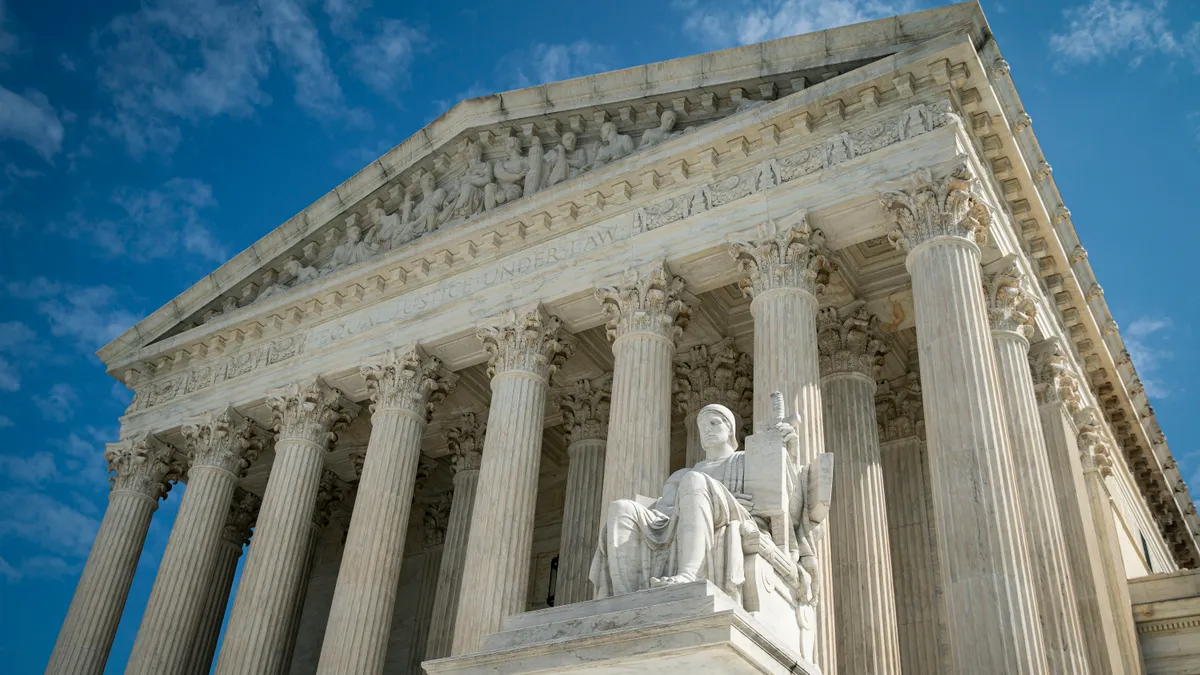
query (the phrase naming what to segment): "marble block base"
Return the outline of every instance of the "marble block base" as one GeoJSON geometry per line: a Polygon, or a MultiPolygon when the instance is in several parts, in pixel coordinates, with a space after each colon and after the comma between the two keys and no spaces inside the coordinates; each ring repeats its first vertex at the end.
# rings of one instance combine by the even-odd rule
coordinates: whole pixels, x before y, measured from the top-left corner
{"type": "Polygon", "coordinates": [[[782,645],[768,628],[741,608],[740,604],[709,583],[704,581],[524,613],[504,619],[501,632],[484,637],[482,651],[451,658],[428,661],[421,665],[429,675],[519,675],[537,673],[584,673],[591,675],[667,674],[709,672],[727,674],[782,674],[821,675],[817,667],[801,658],[794,647],[782,645]]]}

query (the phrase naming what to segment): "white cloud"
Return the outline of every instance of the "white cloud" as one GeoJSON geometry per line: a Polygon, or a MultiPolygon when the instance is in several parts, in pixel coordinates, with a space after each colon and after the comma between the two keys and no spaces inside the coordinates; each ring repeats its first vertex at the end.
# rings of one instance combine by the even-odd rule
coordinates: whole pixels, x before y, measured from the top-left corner
{"type": "Polygon", "coordinates": [[[49,353],[48,347],[36,341],[36,333],[21,321],[0,322],[0,391],[16,391],[20,389],[20,371],[18,364],[28,366],[42,361],[49,353]]]}
{"type": "Polygon", "coordinates": [[[52,282],[44,277],[39,277],[27,282],[10,282],[5,286],[10,294],[20,299],[35,301],[37,311],[48,319],[52,335],[72,339],[77,346],[88,351],[97,349],[122,333],[139,320],[140,316],[124,308],[116,290],[108,286],[77,286],[52,282]]]}
{"type": "Polygon", "coordinates": [[[379,24],[379,30],[372,38],[357,41],[352,50],[352,60],[356,72],[361,79],[380,94],[391,96],[408,81],[411,63],[415,51],[425,43],[424,34],[404,22],[396,19],[383,19],[379,24]]]}
{"type": "Polygon", "coordinates": [[[71,505],[48,495],[27,489],[11,489],[0,492],[0,537],[13,537],[39,546],[56,554],[80,557],[86,556],[99,525],[98,519],[86,513],[78,506],[71,505]]]}
{"type": "Polygon", "coordinates": [[[64,383],[59,383],[52,386],[48,393],[44,396],[35,395],[33,399],[44,419],[52,421],[65,422],[74,416],[74,407],[79,401],[79,396],[71,385],[64,383]]]}
{"type": "Polygon", "coordinates": [[[63,124],[45,96],[38,91],[30,90],[23,96],[0,86],[0,139],[19,141],[29,146],[45,160],[49,161],[60,151],[64,135],[63,124]]]}
{"type": "Polygon", "coordinates": [[[14,423],[10,417],[4,415],[0,415],[0,429],[9,427],[14,426],[14,423]]]}
{"type": "Polygon", "coordinates": [[[5,475],[12,480],[22,483],[33,484],[40,484],[57,476],[58,472],[54,457],[50,452],[40,451],[27,455],[0,455],[0,475],[5,475]]]}
{"type": "Polygon", "coordinates": [[[18,372],[14,366],[5,359],[0,358],[0,391],[14,392],[20,390],[20,377],[18,372]]]}
{"type": "Polygon", "coordinates": [[[1148,397],[1165,398],[1171,393],[1170,389],[1161,382],[1159,374],[1163,362],[1171,358],[1172,354],[1163,344],[1169,337],[1169,333],[1173,328],[1173,323],[1170,318],[1142,317],[1132,322],[1122,333],[1124,343],[1148,397]]]}
{"type": "Polygon", "coordinates": [[[295,99],[297,104],[320,118],[333,119],[351,116],[351,111],[347,110],[339,83],[331,67],[316,27],[302,5],[291,0],[259,0],[259,7],[265,28],[274,46],[292,73],[296,90],[295,99]]]}
{"type": "Polygon", "coordinates": [[[918,4],[913,0],[740,0],[735,2],[704,0],[683,0],[674,4],[685,12],[683,27],[685,33],[695,40],[715,48],[748,44],[882,18],[915,10],[918,4]]]}
{"type": "Polygon", "coordinates": [[[2,557],[0,557],[0,577],[4,577],[7,582],[14,582],[19,580],[22,576],[19,571],[10,564],[2,557]]]}
{"type": "Polygon", "coordinates": [[[0,67],[5,67],[6,58],[16,53],[19,47],[19,41],[14,33],[10,32],[8,25],[8,14],[5,1],[0,0],[0,67]]]}
{"type": "Polygon", "coordinates": [[[533,43],[529,49],[513,53],[501,59],[498,65],[502,76],[501,82],[504,87],[521,88],[567,79],[585,76],[608,70],[606,63],[612,53],[607,46],[585,40],[578,40],[567,44],[533,43]]]}
{"type": "Polygon", "coordinates": [[[1092,0],[1089,4],[1064,9],[1065,32],[1050,35],[1050,50],[1066,63],[1087,64],[1119,56],[1128,58],[1134,68],[1147,56],[1159,54],[1175,57],[1189,53],[1196,54],[1197,38],[1200,33],[1200,24],[1193,25],[1190,33],[1181,41],[1172,30],[1166,15],[1167,3],[1163,0],[1144,2],[1132,0],[1092,0]]]}

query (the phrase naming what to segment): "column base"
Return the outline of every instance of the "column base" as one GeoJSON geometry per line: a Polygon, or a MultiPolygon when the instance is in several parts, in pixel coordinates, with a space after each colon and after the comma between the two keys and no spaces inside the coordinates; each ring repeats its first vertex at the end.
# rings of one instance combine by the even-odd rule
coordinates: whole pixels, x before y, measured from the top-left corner
{"type": "Polygon", "coordinates": [[[504,619],[501,632],[484,637],[482,651],[421,664],[429,675],[460,675],[548,673],[586,673],[590,675],[643,675],[647,673],[693,675],[704,671],[735,675],[787,674],[820,675],[820,670],[778,639],[764,625],[742,609],[739,603],[705,580],[520,614],[504,619]]]}

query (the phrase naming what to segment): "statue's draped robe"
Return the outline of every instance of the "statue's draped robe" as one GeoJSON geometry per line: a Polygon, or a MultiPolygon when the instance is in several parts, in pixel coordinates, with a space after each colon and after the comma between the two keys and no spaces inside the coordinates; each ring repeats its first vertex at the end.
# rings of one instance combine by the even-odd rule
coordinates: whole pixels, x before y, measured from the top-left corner
{"type": "Polygon", "coordinates": [[[693,468],[676,471],[666,483],[677,488],[673,504],[649,508],[632,500],[618,500],[610,506],[608,523],[602,528],[599,545],[593,560],[589,576],[597,591],[596,598],[603,598],[649,588],[651,578],[672,576],[678,573],[677,529],[682,525],[696,527],[706,538],[706,557],[696,578],[706,579],[736,597],[744,580],[744,563],[741,539],[743,523],[753,522],[753,517],[735,498],[734,493],[744,493],[744,453],[739,451],[723,459],[701,461],[693,468]],[[684,509],[678,507],[686,492],[695,498],[685,500],[693,507],[684,509]]]}

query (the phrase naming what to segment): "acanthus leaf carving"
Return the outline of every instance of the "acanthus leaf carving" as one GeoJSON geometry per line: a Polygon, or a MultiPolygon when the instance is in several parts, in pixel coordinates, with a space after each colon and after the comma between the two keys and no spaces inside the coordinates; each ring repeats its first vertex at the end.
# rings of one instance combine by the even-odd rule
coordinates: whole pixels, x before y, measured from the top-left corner
{"type": "Polygon", "coordinates": [[[170,482],[182,477],[174,453],[174,448],[151,434],[145,434],[135,438],[108,445],[104,454],[108,465],[110,487],[113,492],[133,492],[156,501],[163,498],[170,489],[170,482]]]}
{"type": "Polygon", "coordinates": [[[568,431],[569,443],[574,443],[584,440],[605,440],[607,436],[611,399],[612,373],[607,373],[599,377],[590,379],[586,378],[580,379],[568,386],[552,391],[552,400],[559,410],[568,431]]]}
{"type": "Polygon", "coordinates": [[[856,372],[875,379],[879,373],[887,350],[878,333],[879,320],[867,310],[865,301],[857,300],[841,310],[831,307],[820,309],[817,319],[818,347],[821,376],[842,372],[856,372]]]}
{"type": "Polygon", "coordinates": [[[824,255],[824,232],[809,228],[805,212],[798,212],[795,223],[780,227],[775,220],[766,220],[758,226],[758,240],[730,244],[730,251],[743,273],[738,285],[746,296],[751,297],[768,291],[786,288],[800,289],[815,296],[823,293],[831,272],[835,267],[824,255]]]}
{"type": "Polygon", "coordinates": [[[225,542],[241,547],[249,543],[252,530],[256,522],[261,504],[261,497],[240,488],[235,488],[234,494],[223,530],[223,538],[225,542]]]}
{"type": "Polygon", "coordinates": [[[457,377],[448,371],[437,357],[428,355],[419,345],[415,344],[390,350],[380,362],[361,366],[360,370],[367,383],[368,391],[372,401],[371,410],[392,409],[406,410],[421,416],[427,423],[431,417],[434,409],[454,388],[457,377]]]}
{"type": "Polygon", "coordinates": [[[333,514],[353,491],[353,486],[340,478],[337,474],[326,468],[322,473],[314,506],[312,525],[318,530],[324,529],[328,525],[333,514]]]}
{"type": "Polygon", "coordinates": [[[486,416],[473,412],[466,412],[461,415],[457,423],[447,427],[442,431],[452,458],[451,463],[453,470],[456,474],[462,471],[479,470],[481,462],[487,426],[486,416]]]}
{"type": "Polygon", "coordinates": [[[423,546],[427,549],[443,545],[450,515],[452,503],[452,492],[442,492],[431,501],[425,505],[422,522],[424,531],[423,546]]]}
{"type": "Polygon", "coordinates": [[[644,267],[626,269],[619,284],[596,287],[595,294],[607,318],[606,329],[609,339],[614,340],[631,333],[651,333],[664,336],[673,341],[679,337],[689,321],[691,313],[690,303],[691,297],[686,293],[684,279],[672,274],[664,261],[658,261],[644,267]]]}
{"type": "Polygon", "coordinates": [[[1018,256],[1011,254],[992,264],[988,265],[983,276],[983,289],[990,323],[992,330],[1017,334],[1026,339],[1032,336],[1036,305],[1023,283],[1025,276],[1020,267],[1018,256]]]}
{"type": "Polygon", "coordinates": [[[489,357],[488,364],[489,377],[512,371],[528,373],[548,381],[551,376],[574,351],[575,342],[563,328],[560,318],[547,314],[540,304],[520,311],[510,310],[477,328],[476,333],[489,357]]]}
{"type": "Polygon", "coordinates": [[[753,409],[753,365],[750,355],[739,349],[732,338],[725,338],[711,345],[696,345],[675,358],[674,399],[676,409],[685,415],[697,413],[703,406],[712,403],[723,405],[740,417],[739,429],[753,428],[751,421],[753,409]]]}
{"type": "Polygon", "coordinates": [[[1084,408],[1075,415],[1077,431],[1077,442],[1084,471],[1097,470],[1104,477],[1112,476],[1113,471],[1112,449],[1109,440],[1103,431],[1104,419],[1095,408],[1084,408]]]}
{"type": "Polygon", "coordinates": [[[895,380],[879,382],[876,393],[876,411],[879,437],[882,442],[914,437],[922,437],[924,433],[922,420],[923,408],[919,379],[916,373],[910,373],[895,380]]]}
{"type": "Polygon", "coordinates": [[[307,441],[327,449],[336,438],[336,434],[356,417],[359,411],[359,406],[345,398],[341,391],[329,386],[319,378],[295,383],[267,395],[266,402],[273,413],[274,427],[279,439],[297,439],[307,441]]]}
{"type": "Polygon", "coordinates": [[[1030,359],[1035,391],[1039,404],[1044,405],[1058,403],[1063,404],[1072,416],[1082,411],[1083,401],[1081,383],[1076,371],[1072,368],[1069,355],[1059,340],[1052,339],[1040,344],[1031,354],[1030,359]]]}
{"type": "Polygon", "coordinates": [[[940,237],[955,237],[981,244],[986,241],[986,230],[991,218],[982,201],[976,195],[976,181],[964,159],[958,162],[945,176],[935,179],[930,169],[921,169],[908,177],[905,188],[885,191],[879,195],[882,208],[892,217],[895,227],[889,234],[889,240],[899,250],[906,252],[924,243],[940,237]]]}
{"type": "Polygon", "coordinates": [[[202,417],[182,426],[181,433],[185,440],[191,467],[206,466],[224,470],[240,478],[257,458],[264,444],[266,432],[252,419],[245,417],[230,407],[220,411],[207,413],[202,417]]]}

